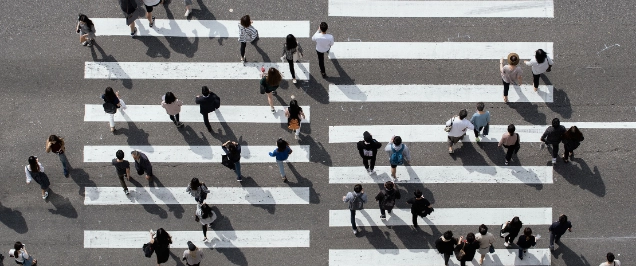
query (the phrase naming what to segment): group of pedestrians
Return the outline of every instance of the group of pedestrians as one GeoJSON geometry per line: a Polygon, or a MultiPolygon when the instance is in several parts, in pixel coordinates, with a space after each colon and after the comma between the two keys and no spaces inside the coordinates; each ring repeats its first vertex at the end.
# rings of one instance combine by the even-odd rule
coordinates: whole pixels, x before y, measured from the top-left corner
{"type": "MultiPolygon", "coordinates": [[[[521,85],[523,80],[523,69],[518,65],[520,61],[519,55],[515,53],[510,53],[507,57],[507,64],[504,66],[504,58],[500,59],[499,68],[503,85],[503,101],[508,104],[508,94],[510,85],[517,86],[521,85]]],[[[531,66],[533,75],[533,80],[534,92],[538,91],[540,75],[551,71],[551,67],[554,63],[544,50],[539,49],[535,51],[535,56],[532,60],[523,62],[528,66],[531,66]]]]}

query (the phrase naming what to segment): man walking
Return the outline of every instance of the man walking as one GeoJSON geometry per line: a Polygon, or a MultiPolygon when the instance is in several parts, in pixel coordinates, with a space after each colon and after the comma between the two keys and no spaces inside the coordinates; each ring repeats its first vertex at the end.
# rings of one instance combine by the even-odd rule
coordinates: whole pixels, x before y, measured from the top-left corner
{"type": "Polygon", "coordinates": [[[200,105],[200,112],[203,116],[204,123],[208,131],[212,133],[212,128],[209,122],[208,113],[213,112],[220,107],[220,101],[219,97],[215,94],[211,92],[207,86],[202,86],[202,96],[200,95],[196,96],[195,103],[200,105]]]}
{"type": "Polygon", "coordinates": [[[550,235],[550,246],[549,246],[551,250],[554,250],[554,242],[560,243],[560,239],[563,234],[567,231],[571,231],[572,223],[567,220],[567,216],[563,214],[562,213],[559,217],[558,221],[556,221],[549,227],[550,235]]]}
{"type": "Polygon", "coordinates": [[[367,197],[362,188],[361,184],[355,184],[353,192],[348,192],[346,196],[343,196],[343,202],[349,202],[349,207],[351,214],[351,222],[354,235],[358,233],[357,227],[355,221],[356,210],[362,210],[364,205],[367,201],[367,197]]]}
{"type": "Polygon", "coordinates": [[[324,63],[324,54],[329,52],[330,48],[334,45],[334,37],[330,34],[326,34],[328,27],[327,22],[321,22],[318,30],[312,37],[312,41],[316,41],[316,49],[318,57],[320,71],[323,78],[326,78],[326,75],[324,63]]]}
{"type": "Polygon", "coordinates": [[[379,203],[379,206],[381,213],[380,219],[386,219],[386,215],[385,211],[390,214],[395,205],[395,200],[401,198],[400,192],[395,184],[391,181],[387,181],[384,185],[384,189],[377,194],[375,198],[379,203]]]}
{"type": "Polygon", "coordinates": [[[374,139],[371,134],[367,130],[363,134],[364,140],[357,142],[357,148],[359,151],[359,153],[363,160],[363,164],[368,174],[375,174],[374,168],[378,149],[381,148],[381,143],[374,139]]]}
{"type": "Polygon", "coordinates": [[[564,134],[566,130],[564,126],[560,125],[560,121],[557,117],[552,120],[552,126],[548,127],[543,134],[540,139],[545,145],[552,145],[552,165],[556,164],[556,160],[558,156],[559,145],[562,140],[564,134]]]}
{"type": "Polygon", "coordinates": [[[130,165],[128,161],[123,159],[124,157],[124,153],[121,149],[116,152],[116,158],[112,160],[112,164],[116,169],[117,174],[121,185],[124,190],[124,192],[127,196],[129,193],[125,180],[124,182],[124,178],[125,176],[129,182],[130,178],[130,165]]]}
{"type": "Polygon", "coordinates": [[[152,166],[146,155],[144,153],[137,151],[132,151],[131,153],[133,158],[135,161],[135,167],[137,171],[138,175],[143,175],[144,173],[146,174],[145,179],[150,180],[153,175],[152,168],[152,166]]]}

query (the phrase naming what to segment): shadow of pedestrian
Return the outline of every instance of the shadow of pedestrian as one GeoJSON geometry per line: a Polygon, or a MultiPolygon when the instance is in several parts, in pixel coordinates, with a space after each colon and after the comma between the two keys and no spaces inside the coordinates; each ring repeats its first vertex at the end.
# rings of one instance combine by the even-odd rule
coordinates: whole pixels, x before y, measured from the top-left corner
{"type": "MultiPolygon", "coordinates": [[[[276,209],[276,204],[261,204],[258,202],[250,202],[252,206],[260,208],[266,210],[269,214],[274,214],[276,209]]],[[[240,181],[240,185],[244,188],[251,187],[256,188],[260,187],[256,181],[253,178],[249,177],[245,177],[241,183],[240,181]]],[[[273,198],[273,197],[269,191],[268,192],[264,194],[267,194],[267,198],[273,198]]],[[[261,196],[260,196],[255,199],[262,198],[261,196]]],[[[245,197],[249,199],[252,197],[245,197]]]]}
{"type": "Polygon", "coordinates": [[[600,172],[597,166],[594,166],[593,171],[582,158],[575,157],[570,158],[570,163],[564,164],[566,163],[557,164],[554,168],[555,172],[561,175],[568,182],[592,193],[597,196],[602,197],[606,196],[606,187],[604,183],[600,172]]]}
{"type": "Polygon", "coordinates": [[[24,217],[20,211],[14,209],[8,208],[2,205],[2,202],[0,202],[0,222],[4,224],[7,227],[13,230],[19,234],[24,234],[28,232],[28,227],[26,221],[24,217]]]}
{"type": "Polygon", "coordinates": [[[249,265],[244,254],[240,248],[233,247],[231,241],[238,239],[231,224],[230,220],[223,216],[220,212],[216,206],[212,207],[213,211],[218,215],[217,222],[213,223],[214,230],[213,232],[218,235],[221,239],[215,237],[213,238],[209,237],[211,241],[206,243],[207,248],[213,248],[218,252],[225,256],[232,264],[237,265],[249,265]],[[224,246],[231,245],[231,247],[215,248],[214,247],[217,242],[223,242],[224,246]]]}
{"type": "Polygon", "coordinates": [[[308,178],[304,178],[297,170],[292,163],[288,162],[287,161],[287,165],[290,170],[297,181],[296,183],[290,182],[289,180],[287,184],[291,187],[308,187],[309,189],[309,198],[310,204],[316,204],[320,203],[320,194],[317,193],[313,186],[313,184],[308,178]]]}
{"type": "Polygon", "coordinates": [[[308,88],[306,89],[303,88],[303,91],[312,98],[318,102],[322,104],[327,104],[329,103],[329,99],[328,90],[324,87],[315,79],[313,75],[310,75],[308,81],[306,81],[308,84],[308,88]]]}
{"type": "Polygon", "coordinates": [[[263,62],[272,62],[268,55],[267,54],[264,50],[260,48],[258,43],[260,40],[260,38],[258,38],[251,42],[251,43],[259,54],[260,54],[263,60],[263,62]]]}
{"type": "MultiPolygon", "coordinates": [[[[309,145],[311,153],[310,156],[309,161],[318,163],[322,164],[326,166],[332,166],[333,164],[331,158],[329,154],[324,147],[321,142],[315,142],[311,135],[301,135],[301,136],[298,142],[302,145],[309,145]]],[[[301,130],[302,133],[302,127],[301,130]]]]}
{"type": "Polygon", "coordinates": [[[72,168],[69,164],[69,169],[70,177],[79,187],[78,195],[83,196],[87,196],[92,200],[96,200],[99,198],[99,194],[92,194],[86,195],[85,190],[86,187],[97,187],[96,183],[89,179],[90,178],[89,174],[82,169],[80,168],[72,168]]]}
{"type": "Polygon", "coordinates": [[[165,59],[166,59],[170,58],[171,54],[170,50],[160,41],[158,37],[152,36],[145,36],[143,37],[136,38],[136,39],[143,43],[147,48],[146,54],[148,57],[155,58],[161,57],[165,59]]]}
{"type": "MultiPolygon", "coordinates": [[[[175,261],[177,266],[185,266],[185,265],[182,261],[182,257],[175,255],[172,251],[172,249],[171,248],[169,255],[170,253],[170,257],[175,261]]],[[[181,255],[182,253],[182,251],[180,250],[176,252],[181,255]]]]}
{"type": "MultiPolygon", "coordinates": [[[[193,9],[191,14],[190,17],[195,17],[199,20],[213,20],[211,21],[217,20],[217,19],[211,11],[207,8],[202,0],[197,0],[197,2],[201,10],[197,10],[193,9]]],[[[223,27],[219,32],[211,32],[210,35],[209,39],[213,39],[216,38],[212,36],[227,36],[229,35],[227,29],[228,28],[223,27]]],[[[219,44],[220,45],[222,46],[224,40],[228,39],[228,37],[216,37],[219,44]]],[[[238,28],[235,29],[238,31],[238,28]]]]}
{"type": "MultiPolygon", "coordinates": [[[[175,52],[183,54],[188,58],[192,58],[198,49],[199,37],[194,37],[194,41],[192,42],[189,41],[189,38],[179,37],[174,37],[166,36],[165,38],[168,42],[170,46],[175,52]]],[[[167,18],[169,19],[169,23],[170,29],[176,31],[183,32],[179,27],[174,18],[174,16],[170,9],[169,9],[167,4],[164,5],[166,12],[167,18]]],[[[193,30],[193,32],[196,36],[196,30],[193,30]]]]}
{"type": "MultiPolygon", "coordinates": [[[[365,227],[357,226],[359,233],[355,236],[360,237],[366,237],[370,244],[376,249],[394,249],[394,252],[399,252],[397,245],[391,241],[390,236],[391,232],[384,232],[375,224],[370,216],[365,209],[360,211],[356,211],[356,217],[360,215],[364,216],[366,220],[370,223],[368,227],[371,228],[371,232],[364,231],[365,227]]],[[[358,218],[355,219],[358,220],[358,218]]]]}
{"type": "Polygon", "coordinates": [[[545,125],[547,122],[545,114],[539,112],[538,105],[532,103],[524,102],[518,103],[512,103],[508,104],[508,106],[518,112],[522,117],[526,121],[531,124],[536,125],[545,125]]]}
{"type": "Polygon", "coordinates": [[[46,201],[52,203],[55,209],[48,209],[49,212],[53,214],[64,216],[64,217],[76,219],[78,216],[76,209],[72,205],[69,199],[55,193],[51,190],[49,190],[49,195],[46,201]]]}
{"type": "MultiPolygon", "coordinates": [[[[562,118],[567,119],[571,118],[572,113],[572,109],[571,105],[570,100],[565,91],[554,87],[553,90],[553,103],[547,103],[547,106],[554,112],[559,114],[562,118]]],[[[545,74],[541,74],[541,78],[546,85],[553,85],[549,79],[545,74]]]]}
{"type": "MultiPolygon", "coordinates": [[[[172,212],[177,219],[181,219],[183,216],[184,211],[185,213],[183,206],[179,204],[167,204],[168,210],[168,211],[172,212]]],[[[158,176],[153,176],[151,180],[149,182],[149,189],[151,193],[155,193],[153,189],[150,188],[154,187],[158,187],[162,188],[165,187],[157,177],[158,176]]],[[[167,196],[166,200],[170,202],[175,202],[177,201],[172,194],[168,192],[167,194],[161,194],[161,196],[167,196]]],[[[184,190],[185,192],[185,187],[184,190]]]]}
{"type": "Polygon", "coordinates": [[[552,253],[553,257],[559,260],[559,256],[562,256],[561,259],[566,265],[573,266],[587,266],[591,265],[583,255],[580,255],[573,251],[562,243],[558,243],[555,247],[555,249],[552,253]]]}
{"type": "Polygon", "coordinates": [[[209,142],[203,133],[199,131],[200,137],[188,124],[182,128],[178,129],[178,132],[181,133],[188,146],[202,146],[209,147],[204,150],[197,149],[192,151],[197,152],[202,158],[211,159],[213,155],[212,147],[210,146],[209,142]]]}
{"type": "Polygon", "coordinates": [[[129,146],[145,146],[143,152],[146,153],[152,153],[154,150],[153,146],[149,142],[149,133],[145,132],[145,130],[138,128],[135,123],[131,121],[127,114],[123,111],[122,114],[127,121],[128,128],[120,128],[115,131],[115,135],[125,135],[127,138],[127,142],[129,146]]]}
{"type": "MultiPolygon", "coordinates": [[[[164,219],[168,218],[168,216],[167,211],[160,207],[156,204],[141,204],[141,205],[146,211],[147,212],[154,215],[157,215],[159,218],[164,219]]],[[[143,185],[131,177],[128,181],[133,184],[135,187],[142,188],[146,189],[143,185]]],[[[134,193],[130,193],[129,197],[134,197],[134,193]]]]}
{"type": "MultiPolygon", "coordinates": [[[[98,62],[119,62],[111,55],[107,55],[101,46],[96,42],[90,47],[91,49],[91,55],[93,59],[93,61],[98,62]],[[100,59],[98,58],[96,53],[95,52],[95,48],[99,52],[102,58],[100,59]]],[[[128,89],[132,89],[133,84],[131,79],[128,77],[124,77],[126,78],[119,78],[122,82],[122,86],[128,89]]],[[[125,73],[124,71],[120,71],[120,73],[125,73]]]]}

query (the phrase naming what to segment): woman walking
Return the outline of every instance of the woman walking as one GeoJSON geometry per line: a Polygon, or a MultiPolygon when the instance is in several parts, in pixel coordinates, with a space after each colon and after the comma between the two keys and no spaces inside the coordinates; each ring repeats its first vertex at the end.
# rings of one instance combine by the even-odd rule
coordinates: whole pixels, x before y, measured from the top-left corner
{"type": "Polygon", "coordinates": [[[186,265],[191,266],[199,266],[203,258],[203,252],[196,247],[191,241],[187,241],[188,249],[184,251],[182,258],[182,260],[186,262],[186,265]]]}
{"type": "Polygon", "coordinates": [[[483,224],[479,226],[479,234],[476,235],[476,239],[479,243],[479,250],[478,250],[481,256],[479,263],[481,265],[482,265],[486,255],[487,254],[489,253],[490,248],[495,241],[495,239],[491,232],[490,234],[486,225],[483,224]]]}
{"type": "Polygon", "coordinates": [[[539,81],[540,75],[546,72],[551,72],[551,66],[554,64],[551,58],[548,57],[546,52],[542,49],[538,49],[535,53],[535,58],[528,61],[524,61],[525,64],[532,67],[533,76],[533,80],[534,92],[538,91],[539,81]]]}
{"type": "Polygon", "coordinates": [[[211,207],[204,203],[202,204],[197,204],[197,209],[195,215],[195,221],[200,222],[202,226],[202,229],[204,237],[203,241],[207,241],[208,240],[207,235],[208,228],[212,228],[212,223],[216,220],[217,216],[216,215],[213,211],[211,207]]]}
{"type": "Polygon", "coordinates": [[[33,257],[29,255],[26,249],[26,245],[18,241],[14,243],[14,248],[9,251],[10,256],[14,258],[17,264],[19,264],[25,266],[36,266],[38,261],[33,258],[33,257]]]}
{"type": "Polygon", "coordinates": [[[523,224],[520,220],[518,216],[515,216],[511,221],[507,221],[502,231],[501,237],[504,237],[503,233],[509,233],[504,238],[505,242],[504,241],[504,246],[508,247],[511,243],[513,243],[515,238],[516,238],[519,233],[521,229],[523,224]]]}
{"type": "Polygon", "coordinates": [[[65,154],[65,144],[63,139],[55,135],[50,135],[48,139],[47,138],[46,146],[45,150],[47,153],[52,152],[58,155],[63,167],[63,172],[64,176],[68,178],[69,176],[69,172],[68,167],[69,163],[67,158],[65,154]]]}
{"type": "Polygon", "coordinates": [[[520,148],[520,138],[518,133],[515,133],[516,128],[515,128],[514,124],[510,124],[507,129],[507,132],[503,134],[498,144],[498,148],[502,146],[507,149],[505,157],[505,165],[508,165],[512,159],[512,155],[517,153],[520,148]]]}
{"type": "Polygon", "coordinates": [[[190,183],[186,189],[186,192],[190,193],[200,205],[201,204],[205,201],[206,197],[207,199],[207,194],[210,193],[210,192],[206,185],[198,180],[198,178],[192,178],[190,183]]]}
{"type": "Polygon", "coordinates": [[[519,62],[519,56],[515,53],[510,53],[508,56],[508,65],[504,66],[503,63],[504,58],[500,59],[500,68],[501,77],[503,82],[504,90],[503,98],[505,103],[509,102],[508,101],[508,94],[509,88],[511,83],[516,86],[520,85],[522,82],[522,75],[523,73],[521,68],[517,66],[519,62]]]}
{"type": "Polygon", "coordinates": [[[147,20],[148,18],[149,23],[149,27],[153,27],[155,21],[155,17],[151,15],[154,8],[155,7],[159,5],[162,1],[163,0],[143,0],[144,5],[147,12],[146,15],[147,20]]]}
{"type": "Polygon", "coordinates": [[[260,81],[261,93],[266,93],[268,98],[268,102],[270,106],[272,114],[275,110],[273,104],[273,97],[272,93],[274,93],[279,86],[282,79],[282,77],[280,73],[277,69],[272,67],[268,71],[266,75],[264,75],[260,81]]]}
{"type": "Polygon", "coordinates": [[[304,113],[302,109],[298,104],[297,100],[295,100],[295,96],[291,95],[292,100],[290,102],[289,107],[285,110],[285,114],[288,119],[288,127],[295,135],[295,139],[299,139],[301,124],[302,119],[306,119],[304,113]]]}
{"type": "Polygon", "coordinates": [[[297,83],[295,75],[294,63],[299,61],[300,58],[303,57],[303,51],[301,45],[297,41],[293,34],[288,34],[286,38],[286,42],[283,47],[283,51],[282,55],[281,60],[285,60],[289,63],[290,72],[292,76],[292,81],[295,85],[297,83]]]}
{"type": "Polygon", "coordinates": [[[464,139],[467,130],[474,130],[475,128],[473,124],[467,119],[466,120],[467,114],[466,108],[459,111],[459,115],[452,118],[447,121],[445,125],[451,129],[447,131],[448,133],[448,150],[449,154],[453,154],[454,152],[453,148],[452,148],[454,144],[464,139]]]}
{"type": "Polygon", "coordinates": [[[277,141],[277,147],[274,151],[269,153],[270,157],[275,157],[276,159],[283,182],[288,182],[288,179],[286,177],[283,162],[288,159],[289,155],[293,152],[289,145],[286,141],[281,138],[280,137],[277,141]]]}
{"type": "Polygon", "coordinates": [[[245,64],[246,58],[245,53],[246,43],[255,41],[258,37],[258,32],[252,25],[253,22],[248,14],[242,17],[238,26],[239,30],[239,37],[238,41],[240,42],[240,54],[241,62],[245,64]]]}
{"type": "Polygon", "coordinates": [[[179,114],[183,103],[181,100],[177,99],[175,95],[171,92],[167,92],[162,98],[162,101],[161,106],[165,109],[171,120],[172,120],[176,127],[180,128],[184,126],[184,124],[179,121],[179,114]]]}
{"type": "Polygon", "coordinates": [[[234,163],[234,169],[237,176],[237,181],[241,182],[243,177],[241,174],[241,167],[240,163],[241,155],[241,147],[239,143],[231,141],[226,141],[222,146],[223,151],[225,152],[229,159],[231,163],[234,163]]]}
{"type": "Polygon", "coordinates": [[[455,253],[456,257],[460,262],[460,266],[465,266],[467,261],[472,261],[476,253],[477,249],[479,249],[479,242],[477,242],[474,233],[469,233],[464,241],[463,235],[458,241],[458,243],[455,247],[455,253]],[[464,252],[464,256],[459,256],[461,250],[465,251],[464,252]]]}
{"type": "Polygon", "coordinates": [[[169,247],[172,242],[171,237],[163,228],[159,228],[156,232],[150,229],[151,240],[150,241],[151,246],[154,251],[156,255],[157,264],[159,265],[163,263],[167,262],[170,256],[170,252],[169,247]]]}
{"type": "Polygon", "coordinates": [[[518,256],[522,261],[524,253],[526,253],[529,248],[536,245],[536,240],[535,236],[532,235],[532,231],[531,228],[527,227],[524,230],[523,236],[519,237],[518,242],[517,240],[517,245],[519,248],[519,252],[518,256]]]}
{"type": "Polygon", "coordinates": [[[38,158],[34,156],[30,156],[28,159],[28,165],[25,166],[26,182],[28,185],[33,179],[39,184],[42,191],[42,199],[46,199],[49,195],[48,189],[49,191],[50,182],[48,176],[44,172],[44,168],[40,162],[39,164],[38,158]]]}
{"type": "Polygon", "coordinates": [[[120,107],[123,111],[127,108],[123,100],[119,96],[119,91],[115,92],[113,90],[111,87],[107,87],[104,93],[101,97],[104,101],[103,107],[105,112],[109,115],[109,123],[111,132],[115,132],[115,127],[114,116],[117,111],[120,107]]]}
{"type": "Polygon", "coordinates": [[[569,163],[569,157],[573,157],[573,151],[578,148],[580,144],[584,139],[583,135],[576,126],[572,126],[564,133],[562,141],[564,144],[564,153],[562,157],[565,163],[569,163]]]}
{"type": "Polygon", "coordinates": [[[407,163],[411,160],[410,151],[408,147],[403,143],[400,136],[393,136],[390,141],[385,147],[385,151],[389,154],[389,159],[391,167],[391,176],[395,182],[396,180],[397,182],[396,169],[398,165],[402,165],[406,162],[407,163]]]}
{"type": "Polygon", "coordinates": [[[84,46],[92,46],[92,43],[94,43],[95,37],[95,27],[93,23],[87,16],[83,14],[79,14],[78,19],[78,23],[76,28],[76,32],[79,33],[80,37],[80,43],[84,46]]]}
{"type": "Polygon", "coordinates": [[[435,241],[435,246],[439,253],[443,255],[445,264],[447,266],[451,255],[453,255],[453,253],[455,246],[458,242],[458,239],[453,237],[453,233],[449,230],[444,233],[440,238],[435,241]]]}

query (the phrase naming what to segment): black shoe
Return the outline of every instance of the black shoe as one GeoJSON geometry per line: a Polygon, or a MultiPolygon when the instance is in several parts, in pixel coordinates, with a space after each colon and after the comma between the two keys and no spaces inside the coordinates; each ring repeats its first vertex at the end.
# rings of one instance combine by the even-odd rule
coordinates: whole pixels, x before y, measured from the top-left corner
{"type": "Polygon", "coordinates": [[[321,73],[322,77],[325,78],[327,77],[326,73],[321,73]]]}
{"type": "Polygon", "coordinates": [[[208,132],[213,133],[213,132],[212,128],[208,128],[208,130],[207,128],[208,132]]]}
{"type": "Polygon", "coordinates": [[[155,21],[155,17],[153,15],[151,22],[149,23],[149,27],[153,27],[155,21]]]}
{"type": "Polygon", "coordinates": [[[136,32],[137,32],[137,28],[135,27],[133,31],[132,33],[131,31],[131,37],[134,37],[136,32]]]}

